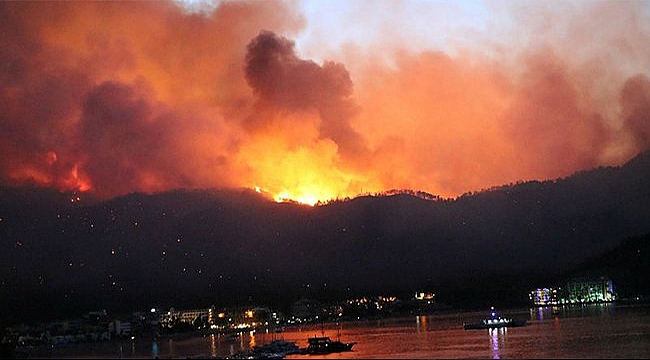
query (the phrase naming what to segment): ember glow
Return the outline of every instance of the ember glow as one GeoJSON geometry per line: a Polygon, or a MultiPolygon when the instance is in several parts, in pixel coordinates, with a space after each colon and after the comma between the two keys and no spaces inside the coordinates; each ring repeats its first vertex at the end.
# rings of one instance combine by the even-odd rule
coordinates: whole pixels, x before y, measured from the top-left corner
{"type": "Polygon", "coordinates": [[[279,201],[291,200],[307,204],[398,188],[416,189],[447,197],[521,180],[557,178],[597,166],[621,164],[650,146],[650,5],[646,2],[529,2],[362,1],[306,2],[259,1],[187,2],[0,2],[1,38],[0,63],[0,184],[37,184],[109,197],[136,191],[152,192],[177,188],[248,187],[279,201]]]}

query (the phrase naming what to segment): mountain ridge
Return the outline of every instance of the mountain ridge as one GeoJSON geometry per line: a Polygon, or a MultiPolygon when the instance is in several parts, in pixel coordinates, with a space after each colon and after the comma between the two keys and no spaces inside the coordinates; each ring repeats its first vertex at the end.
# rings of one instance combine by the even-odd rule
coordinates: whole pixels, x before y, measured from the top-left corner
{"type": "Polygon", "coordinates": [[[229,303],[289,301],[300,296],[343,297],[366,293],[405,292],[429,287],[451,303],[479,301],[485,281],[499,286],[483,290],[499,301],[499,289],[523,291],[509,295],[520,299],[535,281],[547,281],[588,259],[616,248],[624,238],[650,233],[650,152],[643,153],[619,167],[602,167],[554,180],[524,182],[450,199],[425,198],[406,193],[392,193],[387,196],[364,196],[314,207],[273,201],[251,190],[176,190],[152,194],[135,193],[103,201],[79,194],[33,189],[0,188],[0,263],[0,296],[5,317],[67,312],[82,309],[166,306],[189,307],[229,303]]]}

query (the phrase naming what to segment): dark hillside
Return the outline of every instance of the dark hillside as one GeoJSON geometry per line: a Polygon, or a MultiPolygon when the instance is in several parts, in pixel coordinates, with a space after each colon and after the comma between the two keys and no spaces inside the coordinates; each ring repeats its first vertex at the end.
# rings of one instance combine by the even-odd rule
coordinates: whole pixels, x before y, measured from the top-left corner
{"type": "MultiPolygon", "coordinates": [[[[102,308],[126,310],[169,306],[188,307],[261,301],[287,302],[300,296],[317,297],[348,296],[364,293],[408,293],[423,288],[431,288],[452,305],[495,300],[517,302],[536,281],[553,278],[617,247],[621,239],[650,233],[650,153],[643,153],[622,167],[599,168],[552,181],[534,181],[504,186],[451,200],[396,192],[383,196],[366,196],[315,207],[273,202],[250,190],[179,190],[155,194],[133,194],[101,202],[87,197],[41,189],[0,188],[0,310],[3,316],[54,315],[102,308]]],[[[647,282],[611,268],[621,285],[628,281],[631,289],[643,289],[647,282]]],[[[641,262],[624,271],[645,271],[648,267],[641,262]]]]}

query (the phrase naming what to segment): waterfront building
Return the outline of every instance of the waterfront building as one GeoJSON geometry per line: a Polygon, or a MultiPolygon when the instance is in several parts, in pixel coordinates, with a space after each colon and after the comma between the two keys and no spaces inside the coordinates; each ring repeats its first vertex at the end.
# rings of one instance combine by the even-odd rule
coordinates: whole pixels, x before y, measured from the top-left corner
{"type": "Polygon", "coordinates": [[[420,314],[428,313],[432,311],[435,311],[440,308],[436,301],[436,296],[433,292],[421,291],[417,291],[411,301],[414,311],[420,314]]]}
{"type": "Polygon", "coordinates": [[[207,326],[215,323],[215,316],[216,316],[214,307],[210,307],[211,308],[182,310],[176,310],[172,308],[166,313],[160,315],[159,323],[161,327],[171,327],[175,324],[180,323],[184,323],[194,325],[200,325],[207,326]]]}
{"type": "Polygon", "coordinates": [[[431,302],[435,300],[435,294],[431,292],[416,292],[414,298],[415,300],[420,301],[426,301],[431,302]]]}
{"type": "Polygon", "coordinates": [[[561,288],[546,287],[544,288],[539,288],[532,290],[529,294],[529,298],[533,304],[538,306],[557,305],[563,303],[560,295],[562,290],[561,288]]]}
{"type": "Polygon", "coordinates": [[[616,296],[612,280],[604,277],[596,278],[588,278],[574,278],[567,282],[565,287],[559,287],[537,288],[529,292],[529,298],[532,304],[536,306],[591,303],[611,302],[616,300],[616,296]]]}
{"type": "Polygon", "coordinates": [[[616,299],[612,280],[602,277],[597,279],[589,278],[580,278],[571,280],[567,284],[567,299],[569,303],[583,303],[606,302],[610,302],[616,299]]]}

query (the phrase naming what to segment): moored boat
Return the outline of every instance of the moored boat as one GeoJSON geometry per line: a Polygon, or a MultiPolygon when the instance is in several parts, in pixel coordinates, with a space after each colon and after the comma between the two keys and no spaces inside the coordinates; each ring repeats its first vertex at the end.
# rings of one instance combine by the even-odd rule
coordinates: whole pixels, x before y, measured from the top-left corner
{"type": "Polygon", "coordinates": [[[325,354],[337,352],[351,351],[356,342],[345,343],[337,340],[331,340],[329,337],[323,336],[319,337],[312,337],[308,339],[308,347],[303,349],[303,354],[325,354]]]}

